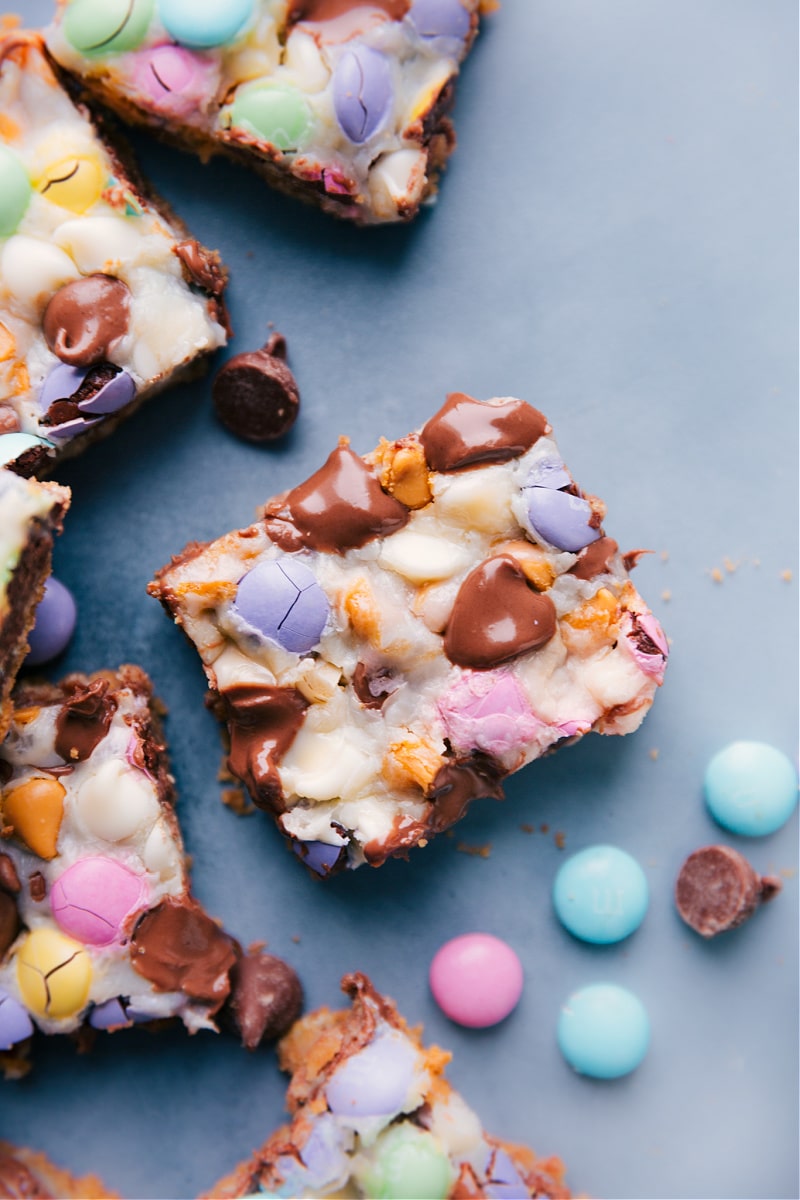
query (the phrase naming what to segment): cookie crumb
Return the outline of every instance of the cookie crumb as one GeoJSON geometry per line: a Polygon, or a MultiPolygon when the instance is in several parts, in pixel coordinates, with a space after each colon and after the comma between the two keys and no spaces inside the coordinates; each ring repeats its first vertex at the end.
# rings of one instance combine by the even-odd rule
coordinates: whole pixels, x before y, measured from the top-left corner
{"type": "Polygon", "coordinates": [[[532,834],[535,832],[535,828],[532,824],[528,823],[522,823],[520,826],[520,830],[528,834],[532,834]]]}
{"type": "Polygon", "coordinates": [[[713,581],[717,583],[723,583],[723,575],[718,567],[711,568],[710,574],[713,581]]]}
{"type": "Polygon", "coordinates": [[[660,752],[658,748],[651,748],[648,752],[649,757],[655,762],[658,758],[660,752]]]}
{"type": "Polygon", "coordinates": [[[731,560],[728,556],[723,559],[724,566],[726,571],[731,574],[735,572],[740,564],[731,560]]]}
{"type": "Polygon", "coordinates": [[[791,582],[793,578],[793,574],[791,570],[787,569],[781,571],[781,578],[786,582],[791,582]]]}
{"type": "Polygon", "coordinates": [[[491,843],[486,843],[482,845],[473,845],[460,840],[456,846],[456,850],[467,855],[475,857],[488,858],[491,852],[491,843]]]}
{"type": "Polygon", "coordinates": [[[666,589],[661,593],[661,598],[663,602],[668,602],[672,599],[672,594],[670,590],[666,589]]]}
{"type": "Polygon", "coordinates": [[[238,787],[233,788],[223,789],[221,796],[222,803],[238,816],[247,816],[257,811],[256,806],[247,799],[243,790],[238,787]]]}
{"type": "Polygon", "coordinates": [[[554,834],[554,841],[556,846],[559,850],[563,850],[565,845],[566,836],[563,831],[556,831],[554,834]]]}
{"type": "Polygon", "coordinates": [[[547,823],[543,823],[539,826],[541,834],[547,834],[549,831],[549,826],[547,823]]]}

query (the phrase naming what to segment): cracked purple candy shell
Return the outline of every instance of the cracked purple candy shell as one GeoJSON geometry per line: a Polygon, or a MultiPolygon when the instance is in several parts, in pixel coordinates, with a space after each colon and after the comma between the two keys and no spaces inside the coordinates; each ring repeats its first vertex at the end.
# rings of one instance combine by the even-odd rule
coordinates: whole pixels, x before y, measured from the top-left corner
{"type": "Polygon", "coordinates": [[[131,402],[136,394],[136,386],[132,377],[122,369],[103,385],[93,396],[78,402],[79,410],[83,413],[107,415],[117,412],[131,402]]]}
{"type": "Polygon", "coordinates": [[[416,1075],[417,1051],[405,1037],[391,1030],[378,1033],[373,1041],[362,1050],[348,1058],[334,1074],[326,1088],[326,1098],[330,1109],[335,1115],[357,1117],[392,1116],[402,1110],[408,1101],[409,1091],[416,1075]]]}
{"type": "Polygon", "coordinates": [[[68,439],[86,433],[100,423],[101,418],[89,419],[78,417],[69,420],[58,425],[45,427],[50,438],[61,439],[68,439]]]}
{"type": "Polygon", "coordinates": [[[555,490],[548,487],[535,486],[525,489],[528,518],[534,533],[559,550],[576,553],[600,537],[600,531],[589,524],[594,512],[588,502],[567,492],[555,490]]]}
{"type": "Polygon", "coordinates": [[[301,1160],[313,1178],[313,1188],[322,1189],[335,1182],[345,1169],[347,1162],[344,1151],[345,1133],[330,1115],[324,1113],[314,1121],[308,1138],[300,1153],[301,1160]]]}
{"type": "Polygon", "coordinates": [[[573,483],[563,461],[557,454],[555,452],[542,456],[533,466],[523,487],[527,488],[538,486],[558,490],[569,486],[573,483]]]}
{"type": "Polygon", "coordinates": [[[295,841],[292,845],[292,849],[308,868],[318,875],[327,876],[339,864],[341,854],[346,850],[345,846],[331,844],[318,841],[311,841],[307,842],[295,841]]]}
{"type": "Polygon", "coordinates": [[[358,44],[346,50],[336,65],[333,77],[333,97],[336,116],[341,129],[353,144],[361,144],[369,139],[385,122],[393,101],[393,89],[389,62],[383,54],[363,44],[358,44]]]}
{"type": "Polygon", "coordinates": [[[421,37],[426,38],[442,37],[463,40],[469,32],[471,21],[470,15],[461,0],[414,0],[408,14],[409,19],[421,37]]]}
{"type": "Polygon", "coordinates": [[[101,1030],[106,1030],[129,1026],[133,1023],[129,1018],[119,998],[113,998],[94,1006],[89,1015],[89,1024],[94,1028],[101,1030]]]}
{"type": "Polygon", "coordinates": [[[7,1050],[19,1042],[32,1035],[34,1030],[33,1024],[27,1011],[22,1004],[4,990],[0,989],[0,1050],[7,1050]]]}
{"type": "Polygon", "coordinates": [[[253,630],[295,653],[305,653],[317,646],[329,614],[329,604],[312,571],[301,562],[287,556],[280,559],[259,563],[239,581],[233,608],[242,620],[253,630]]]}
{"type": "Polygon", "coordinates": [[[78,389],[88,373],[88,368],[71,366],[65,363],[58,363],[51,371],[45,380],[39,397],[40,409],[45,413],[55,401],[71,398],[78,389]]]}
{"type": "Polygon", "coordinates": [[[44,592],[36,610],[34,625],[28,636],[29,650],[25,660],[25,666],[37,666],[48,662],[57,657],[66,647],[74,631],[77,615],[76,603],[70,590],[55,577],[50,576],[46,582],[44,592]]]}

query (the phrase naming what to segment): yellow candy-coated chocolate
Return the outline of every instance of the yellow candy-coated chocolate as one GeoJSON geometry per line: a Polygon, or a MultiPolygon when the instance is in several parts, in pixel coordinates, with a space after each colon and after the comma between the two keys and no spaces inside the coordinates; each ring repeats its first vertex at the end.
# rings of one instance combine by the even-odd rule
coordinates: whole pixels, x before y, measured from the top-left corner
{"type": "Polygon", "coordinates": [[[54,1018],[67,1018],[80,1011],[87,1002],[92,973],[91,959],[85,948],[80,943],[53,929],[40,928],[31,932],[23,943],[17,955],[17,979],[23,1002],[36,1015],[54,1018]]]}
{"type": "Polygon", "coordinates": [[[33,777],[7,791],[3,796],[2,811],[4,824],[13,826],[14,835],[22,840],[30,850],[41,858],[49,861],[56,856],[58,836],[63,816],[63,800],[66,793],[62,784],[55,778],[33,777]]]}
{"type": "Polygon", "coordinates": [[[38,191],[53,203],[79,215],[84,213],[100,199],[106,180],[106,173],[97,159],[82,155],[64,158],[50,165],[37,182],[38,191]]]}

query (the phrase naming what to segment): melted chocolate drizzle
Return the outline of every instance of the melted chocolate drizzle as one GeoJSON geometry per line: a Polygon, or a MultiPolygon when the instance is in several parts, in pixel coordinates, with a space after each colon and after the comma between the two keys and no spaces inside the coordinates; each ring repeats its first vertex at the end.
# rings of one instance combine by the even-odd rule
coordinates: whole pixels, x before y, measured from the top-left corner
{"type": "Polygon", "coordinates": [[[461,584],[444,635],[444,649],[449,659],[458,665],[478,669],[492,668],[546,643],[554,634],[556,627],[556,609],[551,599],[533,589],[516,560],[508,553],[487,560],[474,569],[461,584]]]}
{"type": "Polygon", "coordinates": [[[482,402],[462,393],[451,393],[444,405],[426,424],[419,435],[429,466],[435,471],[450,472],[488,463],[506,461],[520,456],[542,436],[550,431],[550,426],[542,413],[525,402],[517,399],[510,399],[497,403],[482,402]]]}
{"type": "Polygon", "coordinates": [[[141,917],[132,935],[131,948],[131,963],[136,971],[161,991],[182,991],[193,998],[221,1006],[231,991],[229,974],[237,958],[232,939],[208,916],[197,902],[187,896],[181,898],[169,897],[141,917]]]}
{"type": "Polygon", "coordinates": [[[598,575],[610,572],[613,559],[619,549],[617,542],[612,538],[605,536],[591,543],[580,552],[577,560],[569,570],[568,573],[582,580],[590,580],[598,575]]]}
{"type": "Polygon", "coordinates": [[[106,680],[96,679],[86,686],[80,685],[67,696],[56,718],[55,752],[66,762],[71,763],[83,761],[89,757],[108,732],[117,705],[116,698],[108,695],[109,685],[106,680]]]}
{"type": "Polygon", "coordinates": [[[308,702],[297,689],[286,687],[268,687],[240,685],[223,692],[222,697],[230,732],[231,746],[228,764],[231,772],[244,782],[257,806],[277,814],[284,811],[283,796],[277,767],[283,755],[291,745],[303,721],[308,702]]]}
{"type": "Polygon", "coordinates": [[[504,794],[501,781],[506,772],[498,762],[486,754],[477,751],[466,757],[458,758],[440,767],[426,796],[432,803],[432,809],[427,823],[430,830],[435,833],[442,832],[460,820],[473,800],[485,797],[503,800],[504,794]]]}

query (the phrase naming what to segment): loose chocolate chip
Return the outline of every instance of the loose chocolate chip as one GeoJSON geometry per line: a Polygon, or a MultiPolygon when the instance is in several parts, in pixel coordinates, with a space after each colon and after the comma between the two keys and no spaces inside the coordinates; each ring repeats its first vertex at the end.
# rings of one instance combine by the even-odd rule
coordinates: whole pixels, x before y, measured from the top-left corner
{"type": "Polygon", "coordinates": [[[718,845],[699,849],[690,855],[682,866],[676,885],[675,899],[679,913],[683,920],[706,939],[735,928],[752,916],[759,904],[770,899],[781,890],[781,881],[773,876],[760,877],[744,856],[729,847],[718,845]]]}
{"type": "Polygon", "coordinates": [[[226,1015],[240,1035],[244,1046],[253,1050],[263,1041],[277,1038],[287,1031],[299,1014],[302,1004],[302,987],[294,970],[282,959],[260,951],[249,951],[237,961],[230,973],[232,992],[226,1007],[226,1015]]]}
{"type": "Polygon", "coordinates": [[[215,409],[220,420],[235,435],[245,440],[258,443],[274,440],[288,432],[297,418],[300,398],[295,378],[285,361],[286,351],[285,339],[279,334],[274,334],[262,349],[237,355],[226,363],[217,374],[213,384],[212,394],[215,409]]]}

